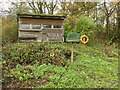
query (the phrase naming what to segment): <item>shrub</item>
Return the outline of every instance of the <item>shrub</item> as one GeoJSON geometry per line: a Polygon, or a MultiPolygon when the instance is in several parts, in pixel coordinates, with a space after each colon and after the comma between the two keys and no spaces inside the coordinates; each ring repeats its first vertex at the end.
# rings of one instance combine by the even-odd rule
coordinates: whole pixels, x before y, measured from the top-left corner
{"type": "Polygon", "coordinates": [[[74,29],[73,28],[67,20],[64,22],[64,39],[66,42],[66,38],[69,31],[70,33],[70,31],[74,29]]]}
{"type": "Polygon", "coordinates": [[[3,45],[7,43],[12,43],[17,41],[17,32],[18,34],[17,29],[17,22],[16,17],[10,16],[5,16],[7,17],[2,17],[2,27],[3,25],[2,30],[2,39],[3,45]]]}
{"type": "Polygon", "coordinates": [[[93,33],[94,21],[93,23],[92,19],[86,16],[80,16],[80,17],[76,22],[76,26],[75,24],[76,28],[75,26],[76,31],[82,35],[85,34],[89,36],[93,33]]]}

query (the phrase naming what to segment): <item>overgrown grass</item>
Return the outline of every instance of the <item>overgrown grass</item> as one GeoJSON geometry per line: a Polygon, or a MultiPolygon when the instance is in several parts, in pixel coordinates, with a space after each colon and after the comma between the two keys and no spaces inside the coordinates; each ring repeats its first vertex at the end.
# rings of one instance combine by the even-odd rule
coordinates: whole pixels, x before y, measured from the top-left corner
{"type": "MultiPolygon", "coordinates": [[[[43,56],[47,55],[49,56],[51,52],[55,52],[53,53],[58,57],[54,59],[55,55],[51,56],[54,58],[48,57],[47,59],[49,60],[53,60],[58,59],[59,63],[63,62],[62,61],[66,62],[64,66],[62,64],[60,65],[52,63],[41,63],[40,60],[34,57],[31,61],[37,61],[33,63],[24,64],[26,65],[19,63],[18,61],[17,63],[14,67],[10,68],[4,67],[3,72],[4,79],[3,81],[5,82],[6,78],[11,77],[9,78],[13,78],[10,80],[18,80],[18,82],[34,79],[32,80],[36,81],[43,78],[47,81],[46,82],[42,84],[31,85],[31,87],[40,88],[117,88],[118,86],[118,57],[117,48],[114,48],[109,46],[107,47],[83,45],[79,43],[74,43],[74,45],[75,59],[73,63],[70,62],[70,58],[69,54],[71,49],[71,44],[69,43],[15,43],[17,44],[7,46],[3,48],[3,57],[4,55],[3,65],[10,65],[10,60],[9,61],[9,62],[6,60],[11,59],[12,59],[14,64],[14,56],[10,57],[14,52],[15,55],[15,50],[17,50],[21,49],[23,51],[17,51],[16,53],[23,53],[24,51],[25,55],[28,51],[30,53],[32,49],[33,55],[34,56],[39,52],[40,47],[42,47],[43,53],[42,51],[43,56]],[[66,53],[68,58],[69,55],[69,59],[65,57],[66,53]],[[7,54],[9,56],[6,56],[6,52],[7,54]],[[4,58],[9,58],[7,59],[4,58]]],[[[18,87],[23,87],[25,86],[21,85],[25,83],[20,83],[18,87]]],[[[16,87],[13,85],[14,86],[9,86],[9,83],[4,83],[4,84],[8,85],[8,87],[16,87]]],[[[39,55],[39,58],[42,58],[43,60],[47,60],[43,59],[41,55],[39,55]]],[[[21,59],[17,60],[20,61],[21,59]]],[[[32,82],[35,83],[37,82],[32,82]]]]}

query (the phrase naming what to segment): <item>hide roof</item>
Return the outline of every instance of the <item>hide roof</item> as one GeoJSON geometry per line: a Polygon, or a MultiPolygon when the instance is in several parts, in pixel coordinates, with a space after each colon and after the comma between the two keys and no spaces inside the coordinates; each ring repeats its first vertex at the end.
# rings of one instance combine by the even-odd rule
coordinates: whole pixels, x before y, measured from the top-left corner
{"type": "Polygon", "coordinates": [[[18,14],[16,15],[20,18],[32,18],[45,19],[51,19],[64,20],[65,18],[65,16],[61,16],[53,15],[42,15],[44,14],[40,15],[42,14],[38,15],[26,14],[18,14]]]}

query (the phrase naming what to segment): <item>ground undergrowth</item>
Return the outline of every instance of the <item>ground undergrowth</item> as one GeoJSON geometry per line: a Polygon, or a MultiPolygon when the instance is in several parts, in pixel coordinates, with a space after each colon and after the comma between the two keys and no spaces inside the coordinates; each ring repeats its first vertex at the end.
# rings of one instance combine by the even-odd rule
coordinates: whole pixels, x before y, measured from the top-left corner
{"type": "Polygon", "coordinates": [[[114,47],[110,46],[103,47],[102,45],[83,45],[79,43],[74,43],[74,62],[72,63],[70,62],[71,50],[71,43],[38,43],[35,42],[31,43],[17,43],[9,45],[4,46],[3,49],[3,58],[2,62],[3,68],[3,78],[2,82],[4,88],[32,88],[117,88],[118,86],[118,49],[114,47]]]}

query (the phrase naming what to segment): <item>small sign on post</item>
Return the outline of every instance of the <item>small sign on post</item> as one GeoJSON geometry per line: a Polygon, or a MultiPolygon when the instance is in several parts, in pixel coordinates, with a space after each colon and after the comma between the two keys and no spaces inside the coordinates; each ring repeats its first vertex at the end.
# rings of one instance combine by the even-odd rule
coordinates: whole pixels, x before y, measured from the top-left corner
{"type": "Polygon", "coordinates": [[[79,42],[79,37],[80,37],[78,33],[76,32],[69,32],[67,35],[66,42],[71,42],[71,46],[72,44],[71,49],[71,62],[73,62],[74,57],[73,59],[74,56],[73,55],[74,52],[73,47],[74,49],[73,44],[75,42],[79,42]]]}

